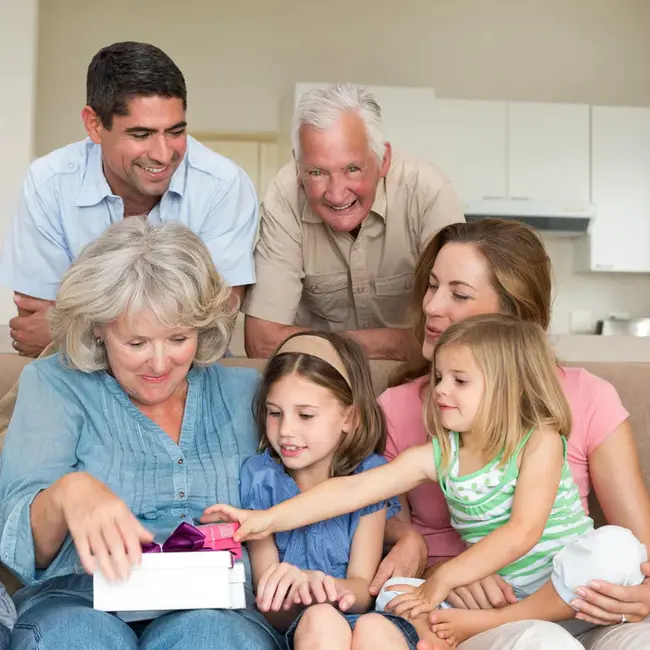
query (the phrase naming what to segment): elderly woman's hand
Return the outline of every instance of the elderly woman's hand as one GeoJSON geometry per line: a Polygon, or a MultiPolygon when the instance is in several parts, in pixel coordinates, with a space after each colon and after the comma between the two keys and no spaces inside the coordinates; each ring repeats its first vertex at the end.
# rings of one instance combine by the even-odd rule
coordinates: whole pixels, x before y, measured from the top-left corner
{"type": "Polygon", "coordinates": [[[579,588],[577,592],[579,597],[570,603],[578,610],[576,618],[600,625],[618,624],[624,621],[631,622],[637,622],[644,619],[650,615],[650,561],[641,565],[642,572],[647,577],[642,584],[637,586],[620,586],[597,580],[593,582],[588,586],[579,588]]]}
{"type": "Polygon", "coordinates": [[[108,580],[112,581],[129,578],[131,566],[141,563],[141,543],[153,541],[153,535],[144,528],[123,502],[108,487],[85,472],[79,472],[66,476],[58,499],[67,527],[74,542],[84,569],[90,574],[99,569],[108,580]]]}

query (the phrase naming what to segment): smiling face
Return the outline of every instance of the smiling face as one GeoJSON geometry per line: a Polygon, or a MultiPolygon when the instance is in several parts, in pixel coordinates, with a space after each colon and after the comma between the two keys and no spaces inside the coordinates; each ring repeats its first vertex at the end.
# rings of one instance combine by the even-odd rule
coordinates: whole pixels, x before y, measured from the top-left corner
{"type": "Polygon", "coordinates": [[[422,355],[431,361],[436,343],[440,336],[450,325],[473,315],[501,312],[499,297],[490,280],[488,265],[485,259],[472,244],[462,243],[448,243],[441,248],[435,260],[430,276],[429,287],[423,299],[422,307],[425,317],[425,328],[422,355]]]}
{"type": "Polygon", "coordinates": [[[187,147],[186,118],[182,99],[157,96],[139,96],[128,101],[128,115],[114,115],[110,129],[105,128],[93,110],[86,105],[82,114],[87,132],[94,142],[101,145],[104,173],[112,191],[123,198],[160,197],[168,188],[173,174],[181,163],[187,147]]]}
{"type": "Polygon", "coordinates": [[[357,114],[351,111],[346,113],[330,128],[323,130],[303,125],[300,130],[300,157],[298,161],[298,174],[310,206],[320,219],[335,231],[348,232],[356,230],[368,215],[374,202],[378,184],[381,178],[385,177],[389,169],[391,157],[390,144],[386,144],[385,154],[381,162],[370,148],[365,124],[357,114]]]}
{"type": "Polygon", "coordinates": [[[123,389],[131,398],[136,406],[149,406],[158,405],[184,391],[186,387],[186,376],[196,355],[198,334],[196,330],[184,328],[169,328],[162,325],[150,311],[146,310],[130,318],[120,317],[108,325],[97,330],[96,334],[103,339],[111,372],[123,389]]]}
{"type": "Polygon", "coordinates": [[[290,474],[295,478],[300,474],[308,473],[316,480],[324,480],[330,476],[333,458],[342,436],[351,431],[354,423],[353,408],[345,406],[339,402],[330,390],[296,374],[290,374],[280,378],[270,388],[266,402],[266,435],[270,444],[290,474]]]}
{"type": "Polygon", "coordinates": [[[471,431],[482,401],[485,389],[485,380],[469,348],[465,345],[451,344],[437,351],[435,359],[435,372],[436,384],[434,388],[436,406],[440,414],[440,422],[446,429],[463,433],[471,431]]]}

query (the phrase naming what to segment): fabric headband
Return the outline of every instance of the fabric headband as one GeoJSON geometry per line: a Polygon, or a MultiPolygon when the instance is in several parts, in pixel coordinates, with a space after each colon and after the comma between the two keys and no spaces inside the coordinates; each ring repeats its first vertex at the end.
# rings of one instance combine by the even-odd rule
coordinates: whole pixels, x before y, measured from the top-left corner
{"type": "Polygon", "coordinates": [[[278,351],[277,355],[289,352],[307,354],[321,359],[337,370],[343,377],[350,388],[352,388],[350,379],[341,358],[331,343],[327,340],[319,336],[309,335],[300,335],[292,338],[285,342],[278,351]]]}

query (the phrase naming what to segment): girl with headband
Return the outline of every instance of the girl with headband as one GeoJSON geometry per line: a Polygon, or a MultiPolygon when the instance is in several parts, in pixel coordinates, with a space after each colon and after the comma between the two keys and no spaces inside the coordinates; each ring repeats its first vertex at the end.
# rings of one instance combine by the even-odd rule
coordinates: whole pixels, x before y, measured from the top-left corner
{"type": "MultiPolygon", "coordinates": [[[[255,406],[261,450],[242,465],[240,482],[241,506],[247,509],[266,509],[291,498],[332,477],[357,474],[386,463],[381,455],[387,438],[384,417],[374,395],[368,366],[360,347],[350,339],[336,333],[314,332],[292,335],[279,347],[266,366],[255,406]]],[[[373,607],[368,588],[381,560],[386,519],[401,509],[396,498],[381,501],[347,514],[248,544],[258,609],[279,629],[286,632],[288,646],[297,650],[337,649],[416,650],[419,629],[427,638],[434,637],[424,617],[414,623],[390,613],[365,613],[373,607]]]]}

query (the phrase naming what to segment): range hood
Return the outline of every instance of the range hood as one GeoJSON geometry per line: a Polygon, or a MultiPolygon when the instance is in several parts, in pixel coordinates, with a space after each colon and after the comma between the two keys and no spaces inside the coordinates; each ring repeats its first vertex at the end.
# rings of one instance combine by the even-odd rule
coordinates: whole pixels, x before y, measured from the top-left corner
{"type": "Polygon", "coordinates": [[[544,233],[578,237],[587,233],[590,223],[596,218],[596,206],[590,203],[561,202],[518,199],[481,199],[481,200],[465,202],[463,207],[467,221],[474,221],[488,217],[495,217],[520,221],[527,224],[544,233]]]}

